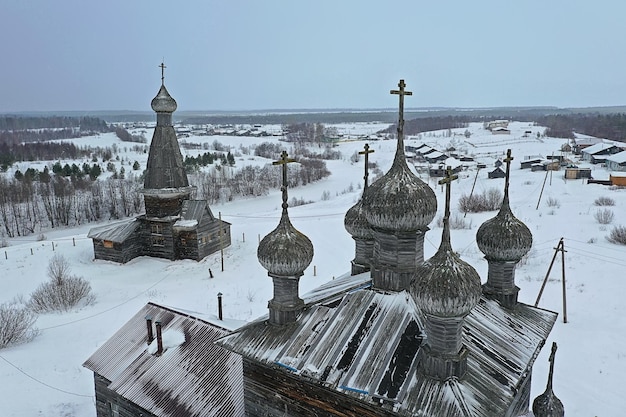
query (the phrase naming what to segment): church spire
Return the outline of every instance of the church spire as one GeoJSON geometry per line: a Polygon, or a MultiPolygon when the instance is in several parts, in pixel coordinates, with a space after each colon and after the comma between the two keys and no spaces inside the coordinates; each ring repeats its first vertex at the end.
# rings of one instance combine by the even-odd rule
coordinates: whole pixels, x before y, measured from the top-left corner
{"type": "Polygon", "coordinates": [[[483,285],[483,292],[489,297],[498,300],[508,308],[513,308],[517,303],[517,296],[520,288],[515,285],[515,271],[516,265],[532,246],[532,234],[526,225],[515,217],[510,209],[509,198],[510,171],[512,159],[511,149],[507,149],[507,157],[503,160],[506,164],[506,171],[503,202],[499,213],[493,218],[482,224],[476,233],[476,241],[479,248],[485,255],[489,265],[487,282],[483,285]]]}
{"type": "Polygon", "coordinates": [[[397,90],[391,90],[390,93],[399,95],[399,116],[397,132],[397,148],[395,157],[391,167],[387,173],[369,187],[362,197],[366,218],[371,227],[374,238],[374,247],[371,265],[373,287],[381,290],[396,291],[409,290],[410,282],[417,265],[423,262],[424,233],[428,230],[428,224],[433,220],[437,210],[437,201],[433,190],[416,176],[408,167],[404,152],[404,97],[413,94],[406,90],[404,80],[400,80],[397,90]]]}
{"type": "Polygon", "coordinates": [[[160,89],[151,102],[151,106],[157,115],[157,124],[154,130],[149,152],[145,175],[143,192],[147,217],[162,217],[179,215],[182,205],[182,201],[189,199],[191,192],[196,188],[189,185],[187,175],[184,169],[182,156],[174,128],[172,124],[172,113],[177,109],[177,103],[170,95],[163,83],[165,64],[160,64],[162,83],[160,89]]]}
{"type": "Polygon", "coordinates": [[[262,266],[268,271],[268,275],[273,278],[274,298],[268,302],[269,314],[269,323],[279,325],[294,322],[304,305],[303,300],[299,298],[299,279],[312,260],[314,251],[311,241],[291,224],[288,214],[287,171],[287,164],[297,160],[289,158],[287,152],[283,151],[280,159],[272,164],[282,166],[282,212],[279,224],[276,228],[262,239],[258,246],[257,257],[262,266]]]}
{"type": "Polygon", "coordinates": [[[465,318],[479,301],[480,295],[480,277],[474,268],[464,261],[453,251],[450,240],[450,213],[451,183],[459,177],[452,174],[452,169],[448,166],[445,177],[438,183],[446,186],[446,198],[441,245],[435,255],[417,268],[411,288],[411,295],[422,314],[427,338],[427,345],[424,350],[424,358],[421,365],[424,373],[431,377],[442,380],[452,377],[462,378],[467,369],[467,351],[462,342],[462,331],[465,318]]]}
{"type": "Polygon", "coordinates": [[[551,353],[549,358],[550,366],[549,374],[546,389],[542,394],[535,398],[533,402],[532,410],[535,417],[564,417],[564,407],[559,398],[557,398],[552,389],[553,385],[554,364],[557,347],[557,344],[553,341],[551,353]]]}
{"type": "Polygon", "coordinates": [[[370,264],[373,254],[373,250],[374,242],[371,228],[365,216],[365,211],[363,203],[363,197],[368,190],[368,175],[369,177],[368,164],[369,154],[374,152],[367,143],[364,146],[364,150],[359,152],[360,155],[364,155],[364,163],[365,167],[363,195],[356,204],[347,211],[344,220],[344,225],[346,229],[355,241],[355,257],[351,262],[351,275],[359,274],[370,270],[370,264]]]}

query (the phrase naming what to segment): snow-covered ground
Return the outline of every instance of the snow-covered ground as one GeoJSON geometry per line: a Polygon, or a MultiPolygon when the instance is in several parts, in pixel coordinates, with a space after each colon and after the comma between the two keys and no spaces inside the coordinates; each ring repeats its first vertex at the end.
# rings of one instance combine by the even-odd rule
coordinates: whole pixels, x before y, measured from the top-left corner
{"type": "MultiPolygon", "coordinates": [[[[265,313],[272,292],[271,281],[256,259],[257,241],[277,225],[280,213],[280,193],[278,189],[268,195],[211,206],[215,214],[221,212],[223,219],[232,223],[232,247],[226,248],[223,273],[219,253],[198,262],[186,260],[172,262],[143,256],[123,265],[93,259],[92,243],[85,235],[94,224],[72,229],[48,231],[43,242],[33,236],[9,241],[10,246],[0,250],[0,304],[22,294],[25,298],[46,278],[47,261],[56,253],[68,258],[73,273],[89,280],[97,298],[95,304],[68,313],[39,315],[36,325],[41,334],[29,343],[0,350],[0,416],[95,417],[93,374],[80,365],[149,300],[217,321],[217,293],[223,293],[224,313],[231,327],[265,313]],[[209,278],[209,268],[215,277],[209,278]]],[[[622,378],[626,373],[626,304],[623,300],[626,247],[609,243],[605,238],[614,225],[626,225],[626,190],[564,179],[562,170],[549,174],[519,169],[525,156],[558,154],[565,140],[535,136],[544,129],[524,123],[510,123],[511,135],[493,135],[477,123],[470,126],[471,137],[462,136],[466,128],[428,133],[407,139],[407,144],[426,143],[442,151],[452,145],[488,165],[478,173],[474,193],[503,187],[504,179],[486,179],[495,162],[511,147],[513,154],[510,194],[513,213],[528,225],[534,236],[533,248],[526,262],[516,270],[521,302],[534,303],[560,237],[564,239],[568,324],[563,323],[560,254],[556,261],[539,306],[561,313],[548,342],[558,342],[554,389],[563,402],[568,416],[619,416],[626,407],[622,378]],[[602,226],[594,219],[594,199],[605,196],[615,200],[613,224],[602,226]],[[537,208],[544,181],[545,188],[537,208]]],[[[343,226],[344,214],[360,197],[363,169],[362,161],[353,165],[349,157],[364,146],[364,141],[351,141],[338,144],[344,159],[326,162],[333,175],[323,181],[288,190],[290,197],[304,198],[315,203],[289,208],[292,223],[310,238],[315,248],[314,260],[301,279],[301,294],[349,271],[355,245],[343,226]]],[[[471,228],[452,230],[452,246],[476,268],[485,282],[488,266],[475,242],[475,233],[483,221],[494,216],[495,212],[468,214],[464,219],[471,228]]],[[[425,239],[425,257],[433,255],[439,243],[441,230],[436,221],[443,211],[443,189],[422,173],[422,178],[434,188],[439,201],[439,213],[425,239]]],[[[456,199],[471,191],[477,171],[473,164],[452,184],[453,216],[460,216],[456,199]]],[[[396,146],[395,141],[369,142],[375,153],[369,156],[385,172],[390,166],[396,146]]],[[[549,348],[544,348],[534,367],[532,398],[544,391],[547,376],[549,348]]],[[[213,143],[214,139],[237,148],[278,138],[190,137],[184,140],[213,143]]],[[[75,141],[79,145],[131,147],[108,134],[75,141]]],[[[387,125],[355,124],[338,126],[345,131],[370,134],[387,125]]],[[[241,154],[236,160],[238,168],[248,163],[268,163],[266,159],[241,154]]],[[[595,178],[608,178],[608,173],[601,166],[591,166],[595,178]]],[[[139,160],[143,170],[147,155],[127,153],[128,161],[139,160]]],[[[183,151],[183,155],[206,151],[183,151]]]]}

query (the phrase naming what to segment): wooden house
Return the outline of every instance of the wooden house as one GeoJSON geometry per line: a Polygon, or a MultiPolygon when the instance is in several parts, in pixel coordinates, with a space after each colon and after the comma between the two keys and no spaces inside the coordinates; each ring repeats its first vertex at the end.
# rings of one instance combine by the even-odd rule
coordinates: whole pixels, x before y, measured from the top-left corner
{"type": "Polygon", "coordinates": [[[497,135],[508,135],[512,132],[510,130],[504,127],[498,127],[491,129],[492,134],[497,135]]]}
{"type": "MultiPolygon", "coordinates": [[[[447,167],[450,166],[454,174],[458,173],[462,171],[463,167],[461,164],[454,164],[444,163],[446,164],[441,164],[436,167],[429,168],[429,177],[438,178],[445,177],[447,171],[447,167]]],[[[447,161],[452,158],[447,158],[449,159],[445,161],[447,161]]]]}
{"type": "Polygon", "coordinates": [[[231,244],[230,231],[230,223],[219,220],[214,217],[206,201],[191,201],[190,197],[195,188],[189,185],[188,178],[183,165],[183,160],[175,130],[172,124],[172,114],[178,106],[163,84],[151,104],[157,115],[157,121],[150,147],[142,192],[144,199],[145,213],[127,224],[98,227],[91,230],[88,235],[93,241],[95,258],[125,263],[134,258],[142,255],[170,259],[192,259],[199,260],[231,244]]]}
{"type": "Polygon", "coordinates": [[[496,167],[494,170],[488,173],[488,177],[489,179],[504,178],[506,175],[504,171],[499,167],[496,167]]]}
{"type": "Polygon", "coordinates": [[[526,159],[520,162],[520,165],[521,169],[528,169],[532,168],[533,165],[540,164],[542,160],[541,158],[528,158],[530,159],[526,159]]]}
{"type": "Polygon", "coordinates": [[[422,155],[425,160],[430,163],[436,163],[441,161],[445,161],[449,157],[447,155],[441,152],[434,150],[422,155]]]}
{"type": "Polygon", "coordinates": [[[176,416],[195,417],[212,416],[231,417],[244,416],[242,369],[241,357],[217,346],[215,341],[229,333],[228,329],[216,324],[217,320],[208,321],[149,302],[88,358],[83,365],[94,373],[96,416],[101,417],[172,417],[176,416]]]}
{"type": "Polygon", "coordinates": [[[621,148],[613,144],[609,143],[599,143],[589,147],[582,150],[582,159],[589,162],[593,164],[604,163],[608,156],[622,152],[621,148]]]}
{"type": "Polygon", "coordinates": [[[626,150],[621,152],[607,156],[605,162],[607,169],[613,171],[626,171],[626,150]]]}

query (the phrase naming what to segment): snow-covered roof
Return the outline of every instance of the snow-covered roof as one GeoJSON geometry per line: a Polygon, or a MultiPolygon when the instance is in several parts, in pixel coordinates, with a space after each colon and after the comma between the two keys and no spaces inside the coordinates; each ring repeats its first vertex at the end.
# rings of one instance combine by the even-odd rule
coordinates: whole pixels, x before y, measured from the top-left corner
{"type": "Polygon", "coordinates": [[[176,415],[201,415],[244,416],[243,387],[243,370],[241,357],[216,345],[214,341],[229,332],[225,329],[201,319],[151,303],[145,306],[96,351],[83,365],[87,368],[110,381],[108,388],[158,417],[169,417],[172,402],[177,404],[176,415]],[[155,347],[147,344],[146,317],[162,323],[164,351],[160,356],[154,355],[155,347]]]}
{"type": "Polygon", "coordinates": [[[607,156],[606,160],[609,161],[621,164],[622,163],[626,162],[626,151],[623,151],[609,156],[607,156]]]}
{"type": "Polygon", "coordinates": [[[582,153],[593,155],[597,153],[616,146],[617,145],[615,145],[611,143],[606,143],[602,142],[604,143],[598,143],[594,145],[588,147],[582,150],[582,153]]]}
{"type": "Polygon", "coordinates": [[[131,235],[135,232],[140,225],[139,221],[136,219],[129,220],[131,221],[126,220],[92,228],[88,233],[87,237],[98,240],[105,240],[117,243],[122,243],[131,235]]]}
{"type": "MultiPolygon", "coordinates": [[[[417,307],[408,292],[384,293],[371,290],[367,283],[346,292],[347,280],[343,280],[335,298],[331,297],[332,288],[326,288],[320,302],[308,303],[294,326],[268,326],[263,320],[252,323],[219,340],[218,344],[249,359],[271,367],[281,367],[307,379],[363,401],[379,404],[381,399],[394,404],[400,415],[458,415],[471,416],[504,415],[515,399],[521,384],[556,320],[556,313],[521,304],[513,310],[507,310],[497,302],[482,297],[465,321],[463,341],[468,351],[468,371],[464,378],[441,381],[423,376],[417,369],[423,342],[423,325],[417,307]]],[[[355,277],[361,284],[366,273],[355,277]]]]}

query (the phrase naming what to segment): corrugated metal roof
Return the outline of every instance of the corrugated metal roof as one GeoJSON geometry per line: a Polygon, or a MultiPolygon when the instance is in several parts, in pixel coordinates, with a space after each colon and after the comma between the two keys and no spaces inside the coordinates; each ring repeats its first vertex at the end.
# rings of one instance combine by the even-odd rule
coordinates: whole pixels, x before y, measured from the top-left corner
{"type": "Polygon", "coordinates": [[[122,243],[138,229],[141,223],[137,219],[133,219],[129,221],[117,222],[93,228],[89,232],[87,236],[88,238],[111,241],[117,243],[122,243]]]}
{"type": "Polygon", "coordinates": [[[218,341],[221,345],[250,359],[271,366],[279,366],[331,388],[367,402],[378,403],[381,399],[395,404],[398,415],[432,415],[465,416],[504,415],[513,402],[518,391],[556,319],[555,313],[521,304],[514,310],[507,310],[498,303],[483,297],[467,318],[464,329],[464,343],[468,351],[468,372],[462,380],[454,379],[443,382],[425,377],[417,371],[422,343],[422,324],[417,307],[408,293],[382,293],[368,289],[346,291],[347,280],[342,280],[337,287],[342,296],[336,302],[328,295],[331,287],[319,292],[326,296],[316,298],[326,301],[309,303],[297,321],[288,326],[272,326],[263,321],[253,323],[218,341]]]}
{"type": "Polygon", "coordinates": [[[83,366],[111,381],[110,388],[127,399],[157,416],[169,417],[204,416],[228,416],[239,417],[244,415],[242,361],[240,356],[223,349],[213,343],[216,339],[225,335],[228,331],[215,325],[192,316],[149,303],[132,318],[88,359],[83,366]],[[148,353],[146,317],[150,317],[155,321],[161,321],[164,335],[169,331],[183,332],[185,336],[185,342],[179,346],[169,348],[160,356],[148,353]]]}

